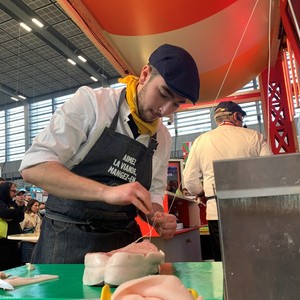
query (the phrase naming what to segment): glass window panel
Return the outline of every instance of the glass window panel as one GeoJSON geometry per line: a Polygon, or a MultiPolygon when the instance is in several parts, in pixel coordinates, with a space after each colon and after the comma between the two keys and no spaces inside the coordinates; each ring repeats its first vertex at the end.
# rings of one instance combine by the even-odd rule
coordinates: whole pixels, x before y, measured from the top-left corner
{"type": "Polygon", "coordinates": [[[25,139],[20,139],[22,140],[15,140],[11,142],[10,143],[10,147],[12,148],[17,147],[21,147],[19,148],[25,147],[24,140],[25,139]]]}
{"type": "Polygon", "coordinates": [[[29,144],[31,145],[32,142],[34,137],[38,134],[38,132],[42,130],[48,123],[53,113],[53,99],[48,99],[46,100],[30,104],[29,109],[29,144]]]}
{"type": "Polygon", "coordinates": [[[49,122],[49,120],[44,120],[42,119],[38,122],[34,122],[30,123],[31,129],[34,130],[38,128],[44,128],[49,122]]]}
{"type": "Polygon", "coordinates": [[[23,124],[22,126],[14,127],[7,128],[7,135],[10,136],[17,134],[21,132],[25,133],[24,132],[25,128],[23,124]]]}
{"type": "Polygon", "coordinates": [[[12,161],[22,160],[24,156],[24,152],[22,153],[11,155],[9,157],[11,162],[12,161]]]}
{"type": "Polygon", "coordinates": [[[45,107],[41,107],[37,109],[32,109],[30,110],[30,114],[33,118],[37,117],[41,117],[39,116],[47,114],[52,113],[52,104],[50,104],[50,106],[45,107]]]}
{"type": "Polygon", "coordinates": [[[9,155],[19,154],[20,153],[24,154],[25,148],[25,146],[21,147],[13,147],[8,150],[9,155]]]}
{"type": "Polygon", "coordinates": [[[44,100],[37,102],[31,103],[30,106],[30,110],[39,110],[40,108],[47,107],[52,105],[52,99],[46,99],[48,100],[44,100]]]}
{"type": "Polygon", "coordinates": [[[71,94],[69,95],[55,98],[54,101],[54,106],[55,110],[56,110],[62,106],[62,104],[63,104],[73,96],[75,94],[71,94]]]}
{"type": "Polygon", "coordinates": [[[6,125],[5,132],[6,150],[6,161],[10,161],[15,160],[15,153],[21,154],[23,155],[25,151],[25,129],[24,110],[24,106],[20,106],[15,108],[7,109],[5,119],[6,125]]]}

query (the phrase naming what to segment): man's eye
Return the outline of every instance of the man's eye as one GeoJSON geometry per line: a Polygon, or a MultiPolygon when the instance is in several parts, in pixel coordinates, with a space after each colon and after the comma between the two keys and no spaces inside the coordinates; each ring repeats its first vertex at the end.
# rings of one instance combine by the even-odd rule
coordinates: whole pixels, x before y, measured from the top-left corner
{"type": "Polygon", "coordinates": [[[165,93],[160,92],[161,97],[164,98],[168,98],[168,95],[164,94],[165,93]]]}

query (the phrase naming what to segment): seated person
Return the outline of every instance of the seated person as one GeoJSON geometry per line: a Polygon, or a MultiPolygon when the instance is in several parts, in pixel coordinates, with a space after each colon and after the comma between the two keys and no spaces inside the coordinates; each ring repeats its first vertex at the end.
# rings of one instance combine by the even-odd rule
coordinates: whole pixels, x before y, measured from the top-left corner
{"type": "MultiPolygon", "coordinates": [[[[25,209],[25,216],[24,220],[20,223],[22,229],[24,233],[35,233],[39,234],[40,232],[40,228],[42,221],[38,212],[39,212],[39,205],[40,207],[39,201],[35,199],[30,199],[25,209]]],[[[35,245],[36,243],[32,241],[33,242],[27,241],[29,242],[22,241],[20,247],[21,263],[24,264],[28,262],[30,262],[32,253],[35,245]]]]}

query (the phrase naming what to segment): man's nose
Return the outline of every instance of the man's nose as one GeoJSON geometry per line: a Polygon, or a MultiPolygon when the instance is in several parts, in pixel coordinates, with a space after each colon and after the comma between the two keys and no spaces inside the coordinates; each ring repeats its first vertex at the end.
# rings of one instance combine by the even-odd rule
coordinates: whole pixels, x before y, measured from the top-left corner
{"type": "Polygon", "coordinates": [[[158,112],[162,115],[160,116],[165,116],[170,115],[170,112],[172,104],[171,101],[168,102],[162,105],[161,106],[158,111],[160,111],[158,112]]]}

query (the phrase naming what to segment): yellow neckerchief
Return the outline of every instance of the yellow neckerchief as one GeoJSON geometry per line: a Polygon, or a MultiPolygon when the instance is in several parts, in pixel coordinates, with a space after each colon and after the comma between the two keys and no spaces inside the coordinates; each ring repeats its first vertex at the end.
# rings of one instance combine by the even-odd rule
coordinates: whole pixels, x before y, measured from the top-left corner
{"type": "Polygon", "coordinates": [[[157,131],[158,121],[158,120],[155,121],[151,123],[146,122],[141,119],[138,114],[137,104],[136,97],[137,91],[138,77],[132,76],[133,75],[129,75],[127,76],[118,80],[120,83],[124,83],[127,85],[126,92],[126,99],[129,106],[132,117],[138,128],[138,132],[141,134],[149,134],[151,137],[157,131]]]}

